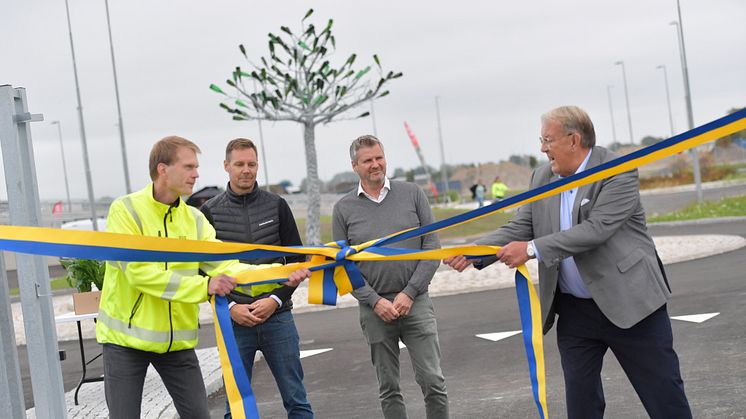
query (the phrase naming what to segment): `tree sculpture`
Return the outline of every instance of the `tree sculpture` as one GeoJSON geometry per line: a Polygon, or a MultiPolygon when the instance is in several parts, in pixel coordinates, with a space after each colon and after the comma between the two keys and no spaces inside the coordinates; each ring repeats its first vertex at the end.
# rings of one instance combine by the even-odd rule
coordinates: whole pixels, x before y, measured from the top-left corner
{"type": "MultiPolygon", "coordinates": [[[[340,67],[334,67],[330,60],[336,49],[336,42],[332,32],[333,19],[319,32],[315,26],[306,20],[314,13],[311,8],[301,21],[301,31],[297,35],[285,26],[280,27],[281,37],[269,32],[268,37],[269,58],[261,57],[258,63],[250,59],[244,46],[239,44],[239,49],[248,63],[249,69],[236,68],[225,82],[231,88],[233,93],[227,93],[217,84],[209,85],[212,90],[226,97],[219,106],[227,111],[237,121],[254,120],[293,121],[303,125],[307,172],[308,212],[306,226],[306,243],[311,244],[320,244],[320,190],[315,142],[315,126],[342,119],[341,115],[364,102],[389,95],[389,90],[381,90],[389,81],[401,77],[403,73],[390,71],[384,75],[378,55],[372,55],[379,74],[377,82],[367,75],[371,69],[370,65],[358,70],[353,69],[357,54],[351,54],[340,67]]],[[[369,112],[365,112],[349,119],[367,117],[369,112]]]]}

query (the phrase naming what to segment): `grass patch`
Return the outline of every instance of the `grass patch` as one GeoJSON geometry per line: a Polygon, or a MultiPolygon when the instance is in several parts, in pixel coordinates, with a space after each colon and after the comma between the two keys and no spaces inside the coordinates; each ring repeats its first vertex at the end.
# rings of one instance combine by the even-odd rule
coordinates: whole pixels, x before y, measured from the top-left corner
{"type": "MultiPolygon", "coordinates": [[[[439,233],[441,240],[470,237],[487,233],[495,230],[509,221],[514,215],[499,212],[455,227],[444,230],[439,233]]],[[[436,208],[432,210],[437,221],[459,215],[469,211],[467,210],[448,209],[436,208]]]]}
{"type": "MultiPolygon", "coordinates": [[[[321,216],[321,239],[322,243],[327,243],[332,241],[332,216],[321,216]]],[[[306,233],[305,228],[306,222],[306,218],[296,218],[296,222],[303,244],[307,243],[305,235],[306,233]]]]}
{"type": "MultiPolygon", "coordinates": [[[[441,239],[452,239],[478,235],[493,231],[511,219],[513,214],[498,213],[455,227],[439,232],[441,239]]],[[[332,216],[321,216],[321,239],[324,244],[332,241],[332,216]]],[[[432,213],[437,221],[467,212],[467,210],[434,208],[432,213]]],[[[303,243],[306,243],[305,236],[305,228],[306,220],[298,217],[296,221],[303,243]]]]}
{"type": "MultiPolygon", "coordinates": [[[[64,289],[72,289],[67,282],[63,277],[59,277],[51,280],[50,283],[51,290],[54,291],[64,289]]],[[[9,290],[10,295],[14,296],[19,295],[19,288],[13,288],[9,290]]]]}
{"type": "Polygon", "coordinates": [[[651,217],[647,220],[651,222],[679,221],[709,218],[737,216],[746,216],[746,196],[738,196],[736,197],[728,197],[724,198],[719,201],[707,201],[700,204],[693,204],[681,210],[651,217]]]}
{"type": "MultiPolygon", "coordinates": [[[[746,163],[715,165],[706,164],[703,160],[701,171],[702,181],[707,182],[742,179],[746,178],[746,163]]],[[[674,174],[666,176],[653,176],[640,178],[640,185],[641,189],[649,189],[669,187],[691,184],[695,183],[692,168],[687,167],[683,170],[674,174]]]]}

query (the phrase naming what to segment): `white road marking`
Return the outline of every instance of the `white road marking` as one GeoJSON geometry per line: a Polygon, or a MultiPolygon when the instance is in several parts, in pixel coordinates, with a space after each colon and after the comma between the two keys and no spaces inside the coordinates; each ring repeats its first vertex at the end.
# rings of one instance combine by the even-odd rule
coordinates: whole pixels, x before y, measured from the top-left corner
{"type": "Polygon", "coordinates": [[[678,316],[672,316],[671,319],[697,323],[701,323],[710,319],[720,314],[718,311],[714,313],[707,313],[690,315],[678,316]]]}
{"type": "Polygon", "coordinates": [[[501,332],[482,334],[478,334],[474,336],[484,339],[490,340],[495,342],[521,333],[521,331],[509,331],[507,332],[501,332]]]}
{"type": "Polygon", "coordinates": [[[300,352],[300,356],[301,360],[303,358],[312,356],[327,352],[333,350],[333,348],[325,348],[323,349],[305,350],[301,350],[300,352]]]}

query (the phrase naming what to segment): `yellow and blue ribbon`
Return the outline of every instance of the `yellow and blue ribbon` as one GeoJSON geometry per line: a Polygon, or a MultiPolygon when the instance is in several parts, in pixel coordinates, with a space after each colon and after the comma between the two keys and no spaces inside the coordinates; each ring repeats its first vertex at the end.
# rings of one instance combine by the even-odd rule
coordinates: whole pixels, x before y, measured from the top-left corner
{"type": "Polygon", "coordinates": [[[543,328],[540,301],[524,264],[516,269],[515,282],[524,346],[526,352],[533,395],[539,414],[540,418],[544,419],[548,418],[546,395],[546,386],[543,343],[543,328]]]}
{"type": "MultiPolygon", "coordinates": [[[[244,272],[237,277],[242,286],[285,281],[290,273],[303,265],[313,272],[309,285],[309,303],[335,304],[337,294],[343,295],[364,284],[354,261],[440,259],[460,254],[473,257],[495,254],[497,247],[471,246],[423,251],[385,247],[400,241],[432,233],[538,200],[633,169],[717,139],[746,128],[746,108],[684,133],[582,172],[478,209],[414,229],[407,230],[359,245],[349,246],[343,242],[314,247],[286,247],[233,243],[210,242],[80,231],[67,231],[34,227],[0,226],[0,250],[53,256],[122,261],[210,261],[285,256],[295,254],[312,255],[311,261],[300,264],[244,272]]],[[[545,373],[542,339],[542,323],[539,299],[524,267],[516,271],[516,290],[534,397],[541,418],[547,418],[545,373]]],[[[218,297],[213,300],[216,331],[229,401],[235,417],[259,418],[256,403],[236,346],[225,298],[218,297]]]]}

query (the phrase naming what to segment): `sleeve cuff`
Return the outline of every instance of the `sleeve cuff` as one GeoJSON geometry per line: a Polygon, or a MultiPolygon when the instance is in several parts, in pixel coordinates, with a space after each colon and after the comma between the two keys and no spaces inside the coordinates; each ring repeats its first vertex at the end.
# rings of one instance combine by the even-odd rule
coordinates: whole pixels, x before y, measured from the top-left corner
{"type": "Polygon", "coordinates": [[[540,253],[537,246],[536,245],[534,240],[531,240],[530,242],[534,249],[536,261],[541,262],[541,258],[540,253]]]}
{"type": "Polygon", "coordinates": [[[283,303],[281,299],[277,296],[273,294],[269,296],[272,299],[278,304],[278,308],[281,307],[282,307],[283,303]]]}
{"type": "Polygon", "coordinates": [[[238,304],[234,301],[230,301],[228,304],[229,311],[234,305],[238,304]]]}
{"type": "Polygon", "coordinates": [[[419,294],[415,288],[410,284],[409,283],[401,292],[409,296],[413,301],[419,294]]]}

